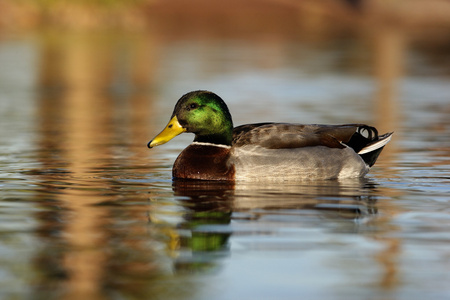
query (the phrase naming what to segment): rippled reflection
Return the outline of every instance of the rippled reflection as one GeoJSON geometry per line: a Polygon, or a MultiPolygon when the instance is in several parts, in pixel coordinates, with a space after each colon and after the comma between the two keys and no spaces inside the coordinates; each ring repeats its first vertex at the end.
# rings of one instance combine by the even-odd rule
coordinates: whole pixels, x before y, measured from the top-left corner
{"type": "MultiPolygon", "coordinates": [[[[177,285],[185,282],[189,274],[215,274],[223,268],[223,261],[229,257],[233,242],[229,240],[232,235],[244,236],[258,245],[258,237],[270,235],[276,236],[273,242],[260,244],[265,248],[277,247],[302,249],[302,243],[282,241],[286,229],[328,220],[340,225],[331,230],[344,233],[368,230],[366,225],[377,212],[377,187],[370,179],[343,183],[333,181],[299,186],[281,186],[273,188],[257,185],[246,186],[188,181],[174,181],[173,186],[173,198],[168,197],[172,192],[157,187],[134,183],[127,188],[124,183],[111,181],[108,187],[93,184],[87,191],[83,188],[76,192],[58,191],[53,204],[56,210],[46,212],[38,217],[41,223],[39,234],[45,246],[35,258],[36,266],[43,271],[39,285],[45,296],[64,294],[70,297],[88,296],[101,299],[104,287],[110,292],[139,297],[152,294],[169,295],[187,292],[192,293],[201,287],[184,287],[181,292],[177,285]],[[86,201],[96,198],[96,203],[86,201]],[[101,201],[102,197],[107,197],[108,201],[101,201]]],[[[44,185],[48,187],[62,178],[51,177],[44,185]]],[[[387,256],[380,253],[380,259],[387,260],[387,256]]],[[[58,188],[67,189],[67,187],[57,185],[58,188]]]]}
{"type": "MultiPolygon", "coordinates": [[[[343,182],[333,181],[327,181],[292,185],[286,184],[275,186],[270,186],[258,184],[236,184],[195,181],[188,181],[176,180],[173,185],[175,196],[182,197],[179,201],[185,210],[182,220],[175,227],[190,230],[189,234],[190,242],[178,242],[173,245],[190,246],[190,251],[206,251],[222,249],[233,230],[233,226],[229,227],[230,221],[234,220],[238,222],[263,220],[267,217],[282,223],[289,223],[293,225],[309,211],[327,218],[331,218],[338,221],[366,222],[373,216],[377,214],[377,195],[376,186],[370,179],[362,179],[343,182]]],[[[261,230],[271,230],[262,225],[261,230]]]]}

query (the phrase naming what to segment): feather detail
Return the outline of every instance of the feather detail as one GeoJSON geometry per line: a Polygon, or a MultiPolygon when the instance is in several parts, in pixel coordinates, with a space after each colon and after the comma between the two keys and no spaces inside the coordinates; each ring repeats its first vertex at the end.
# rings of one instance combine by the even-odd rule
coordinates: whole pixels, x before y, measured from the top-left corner
{"type": "Polygon", "coordinates": [[[369,144],[363,148],[357,153],[360,155],[365,154],[379,149],[385,146],[391,139],[393,132],[380,136],[379,135],[379,140],[369,144]]]}

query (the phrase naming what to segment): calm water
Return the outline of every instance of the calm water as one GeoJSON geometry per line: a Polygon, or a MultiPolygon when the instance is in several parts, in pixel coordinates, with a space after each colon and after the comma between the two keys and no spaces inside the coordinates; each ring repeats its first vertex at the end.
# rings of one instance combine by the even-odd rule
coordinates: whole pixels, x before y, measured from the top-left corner
{"type": "Polygon", "coordinates": [[[186,39],[145,34],[126,35],[96,34],[43,34],[3,37],[0,44],[0,299],[354,299],[450,299],[450,263],[450,65],[448,40],[437,37],[418,38],[391,30],[386,32],[329,35],[320,33],[303,34],[277,39],[265,36],[251,39],[197,37],[186,39]],[[229,105],[235,124],[265,121],[316,123],[343,123],[364,122],[377,126],[381,132],[395,131],[394,137],[367,178],[361,180],[312,182],[286,185],[177,183],[171,181],[171,165],[178,154],[193,138],[189,135],[181,136],[166,145],[150,150],[145,145],[167,122],[177,99],[184,93],[196,89],[209,89],[221,95],[229,105]]]}

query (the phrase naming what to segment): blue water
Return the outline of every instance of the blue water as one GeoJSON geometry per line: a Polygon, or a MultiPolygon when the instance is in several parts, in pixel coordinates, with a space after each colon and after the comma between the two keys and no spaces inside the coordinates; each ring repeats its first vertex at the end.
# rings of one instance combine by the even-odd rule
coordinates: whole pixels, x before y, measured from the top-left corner
{"type": "Polygon", "coordinates": [[[410,47],[400,32],[397,40],[393,45],[356,34],[312,40],[291,37],[277,40],[265,39],[197,38],[193,40],[158,39],[150,35],[108,35],[100,39],[95,34],[29,35],[2,37],[0,44],[0,299],[397,299],[449,299],[450,185],[450,91],[447,53],[439,41],[430,40],[427,48],[410,47]],[[235,124],[268,121],[335,124],[364,122],[376,126],[381,132],[394,131],[395,135],[366,179],[339,182],[327,181],[275,185],[178,183],[171,180],[171,166],[178,154],[193,138],[184,134],[165,145],[149,150],[145,144],[158,133],[168,121],[176,101],[182,94],[195,89],[208,89],[217,93],[228,103],[235,124]]]}

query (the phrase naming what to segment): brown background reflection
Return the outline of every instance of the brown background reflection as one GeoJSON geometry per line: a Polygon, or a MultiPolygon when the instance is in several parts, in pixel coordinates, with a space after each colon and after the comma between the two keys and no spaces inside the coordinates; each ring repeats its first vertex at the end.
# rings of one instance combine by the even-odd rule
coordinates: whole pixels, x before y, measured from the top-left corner
{"type": "MultiPolygon", "coordinates": [[[[109,209],[99,209],[95,207],[103,202],[114,202],[120,197],[111,178],[102,178],[101,170],[133,168],[137,173],[140,167],[149,163],[144,152],[145,141],[150,134],[149,114],[152,110],[151,98],[147,92],[151,73],[151,49],[145,40],[137,43],[132,38],[126,40],[95,34],[73,34],[69,36],[51,35],[42,38],[41,46],[40,75],[39,123],[41,135],[40,146],[43,183],[51,196],[52,190],[64,189],[63,193],[56,193],[52,198],[64,211],[63,219],[67,219],[63,226],[57,226],[69,251],[46,250],[60,254],[54,258],[48,258],[46,252],[39,260],[46,263],[41,266],[48,270],[50,260],[63,271],[65,279],[61,288],[64,299],[104,299],[103,285],[107,284],[108,272],[108,261],[114,259],[114,253],[108,250],[108,242],[115,233],[109,230],[114,212],[109,209]],[[115,152],[130,153],[130,160],[120,160],[115,152]],[[129,40],[133,45],[125,44],[129,40]]],[[[58,218],[60,212],[44,215],[42,226],[55,226],[53,222],[49,225],[47,220],[58,218]]],[[[132,217],[145,223],[147,218],[141,213],[131,213],[132,217]]],[[[139,247],[138,243],[132,243],[129,247],[139,247]]]]}

